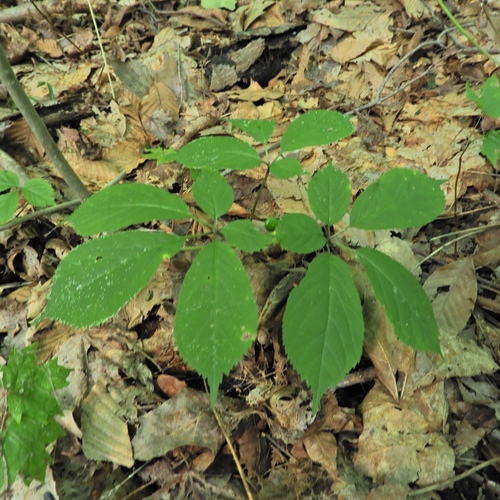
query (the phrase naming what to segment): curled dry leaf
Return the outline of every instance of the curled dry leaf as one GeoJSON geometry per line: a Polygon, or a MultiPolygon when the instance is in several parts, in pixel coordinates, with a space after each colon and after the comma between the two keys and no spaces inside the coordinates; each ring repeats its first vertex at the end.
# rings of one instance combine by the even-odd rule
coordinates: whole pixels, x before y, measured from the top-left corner
{"type": "Polygon", "coordinates": [[[168,126],[174,124],[179,118],[179,103],[177,98],[170,88],[162,82],[156,82],[151,85],[148,93],[142,100],[140,110],[141,121],[145,129],[150,133],[159,139],[164,140],[168,137],[168,126]]]}

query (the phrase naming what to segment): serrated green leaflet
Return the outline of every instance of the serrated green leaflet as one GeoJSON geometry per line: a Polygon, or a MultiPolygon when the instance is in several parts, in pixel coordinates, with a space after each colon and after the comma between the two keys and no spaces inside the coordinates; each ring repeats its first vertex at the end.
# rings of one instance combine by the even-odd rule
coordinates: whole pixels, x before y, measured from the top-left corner
{"type": "Polygon", "coordinates": [[[480,96],[475,102],[481,109],[484,113],[494,118],[500,118],[500,86],[493,87],[495,88],[489,87],[481,90],[480,96]]]}
{"type": "Polygon", "coordinates": [[[327,110],[312,110],[300,116],[291,123],[283,135],[280,146],[281,152],[287,152],[309,147],[329,144],[339,140],[350,136],[354,131],[354,127],[349,118],[338,112],[327,110]]]}
{"type": "Polygon", "coordinates": [[[500,131],[494,130],[489,132],[484,136],[483,141],[481,152],[495,167],[500,157],[500,131]]]}
{"type": "Polygon", "coordinates": [[[258,318],[257,308],[249,279],[241,262],[229,246],[221,242],[212,242],[203,248],[195,258],[185,277],[178,301],[174,325],[174,335],[181,356],[190,366],[208,380],[210,388],[212,406],[215,406],[218,388],[222,379],[249,349],[256,334],[258,318]]]}
{"type": "Polygon", "coordinates": [[[302,253],[307,254],[319,250],[326,244],[326,240],[319,225],[310,217],[304,214],[285,214],[280,220],[276,229],[276,237],[280,240],[281,248],[297,253],[302,253]]]}
{"type": "Polygon", "coordinates": [[[0,171],[0,192],[9,189],[13,187],[18,187],[20,183],[19,180],[18,176],[14,173],[9,171],[2,171],[4,170],[0,171]]]}
{"type": "Polygon", "coordinates": [[[467,99],[468,99],[475,102],[476,98],[477,100],[477,95],[475,92],[470,86],[469,82],[467,80],[466,85],[466,95],[467,99]]]}
{"type": "Polygon", "coordinates": [[[229,223],[221,229],[221,232],[227,241],[232,245],[246,252],[253,253],[261,250],[272,242],[272,237],[270,234],[260,232],[250,220],[237,220],[229,223]]]}
{"type": "Polygon", "coordinates": [[[87,236],[104,232],[112,232],[126,227],[135,224],[157,220],[171,219],[178,220],[191,217],[189,209],[185,202],[180,198],[162,189],[150,185],[140,184],[122,184],[106,188],[95,194],[87,200],[66,220],[71,223],[77,232],[83,236],[87,236]]]}
{"type": "Polygon", "coordinates": [[[382,305],[388,318],[393,325],[396,336],[410,346],[416,349],[440,353],[438,328],[431,305],[423,289],[418,281],[406,268],[396,261],[376,250],[368,248],[359,248],[357,254],[372,285],[376,298],[382,305]]]}
{"type": "Polygon", "coordinates": [[[13,191],[2,195],[0,195],[0,224],[6,222],[11,219],[14,215],[18,205],[19,197],[17,191],[13,191]]]}
{"type": "Polygon", "coordinates": [[[51,185],[43,179],[30,179],[22,186],[22,192],[27,202],[36,207],[46,207],[55,205],[54,196],[54,191],[51,185]]]}
{"type": "Polygon", "coordinates": [[[217,172],[211,171],[203,171],[193,184],[192,189],[193,198],[202,210],[213,219],[225,214],[231,207],[234,199],[233,191],[226,179],[217,172]]]}
{"type": "Polygon", "coordinates": [[[275,122],[272,120],[255,120],[233,119],[227,120],[235,127],[241,129],[249,135],[258,142],[262,144],[266,144],[271,136],[275,126],[275,122]]]}
{"type": "Polygon", "coordinates": [[[313,393],[312,410],[316,413],[321,396],[330,386],[334,388],[361,358],[364,333],[364,327],[361,303],[348,266],[337,256],[322,254],[315,258],[310,265],[305,277],[289,296],[283,320],[283,340],[288,358],[300,375],[311,387],[313,393]]]}
{"type": "Polygon", "coordinates": [[[444,181],[432,179],[417,171],[408,169],[397,168],[387,172],[380,177],[378,181],[368,186],[355,201],[352,207],[350,217],[350,223],[352,227],[371,230],[416,227],[429,223],[441,214],[445,206],[445,198],[440,186],[444,181]]]}
{"type": "Polygon", "coordinates": [[[308,185],[308,199],[312,210],[319,220],[328,225],[332,225],[338,222],[345,214],[349,207],[351,196],[351,185],[345,174],[339,170],[333,168],[330,162],[326,169],[317,172],[310,181],[308,185]]]}
{"type": "Polygon", "coordinates": [[[500,117],[500,90],[499,81],[497,75],[493,74],[482,86],[478,94],[475,93],[470,87],[468,82],[466,82],[466,97],[470,100],[476,103],[477,106],[485,113],[494,118],[500,117]]]}
{"type": "Polygon", "coordinates": [[[301,175],[304,173],[301,163],[297,159],[293,158],[285,158],[283,159],[279,159],[272,163],[270,167],[270,173],[275,177],[281,179],[285,179],[301,175]]]}
{"type": "Polygon", "coordinates": [[[182,248],[183,239],[177,236],[156,232],[147,232],[137,230],[109,235],[87,242],[71,251],[60,263],[54,276],[47,306],[40,318],[50,318],[77,327],[92,326],[103,322],[110,318],[147,284],[164,258],[173,256],[182,248]]]}
{"type": "Polygon", "coordinates": [[[189,143],[180,149],[177,153],[176,161],[178,161],[189,168],[203,168],[215,170],[231,169],[232,170],[244,170],[254,168],[261,164],[262,160],[254,149],[248,144],[240,140],[233,137],[220,136],[210,136],[197,139],[189,143]]]}

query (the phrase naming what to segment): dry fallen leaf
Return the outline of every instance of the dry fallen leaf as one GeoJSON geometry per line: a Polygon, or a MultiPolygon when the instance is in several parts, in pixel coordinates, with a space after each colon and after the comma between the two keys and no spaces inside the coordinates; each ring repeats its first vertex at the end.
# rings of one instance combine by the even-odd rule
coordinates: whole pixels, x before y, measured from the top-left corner
{"type": "Polygon", "coordinates": [[[186,387],[174,397],[167,401],[157,408],[147,413],[139,418],[139,426],[132,442],[135,459],[145,461],[162,456],[172,450],[181,446],[193,445],[206,448],[212,452],[212,460],[220,449],[224,441],[224,437],[211,410],[208,395],[186,387]]]}
{"type": "Polygon", "coordinates": [[[99,460],[108,461],[131,468],[134,464],[130,439],[126,422],[119,416],[122,412],[120,404],[113,399],[107,391],[106,384],[102,378],[98,381],[82,404],[83,413],[81,418],[82,436],[82,446],[86,457],[91,460],[99,460]]]}
{"type": "Polygon", "coordinates": [[[442,434],[441,429],[447,415],[442,411],[445,401],[443,384],[439,382],[440,390],[436,393],[440,395],[433,407],[428,407],[426,414],[422,414],[420,408],[409,398],[400,403],[394,403],[381,384],[377,382],[362,404],[364,429],[359,439],[359,448],[354,461],[355,467],[361,472],[369,476],[379,484],[388,483],[407,484],[416,482],[420,486],[446,479],[453,475],[455,460],[455,454],[442,434]],[[429,421],[431,414],[433,418],[429,421]]]}

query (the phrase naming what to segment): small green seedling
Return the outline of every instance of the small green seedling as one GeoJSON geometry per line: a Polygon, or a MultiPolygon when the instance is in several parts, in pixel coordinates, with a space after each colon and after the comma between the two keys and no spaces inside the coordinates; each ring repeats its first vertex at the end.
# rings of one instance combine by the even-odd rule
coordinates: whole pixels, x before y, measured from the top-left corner
{"type": "MultiPolygon", "coordinates": [[[[213,406],[223,376],[244,356],[255,339],[258,323],[258,312],[250,281],[238,253],[263,251],[270,244],[279,243],[284,250],[304,255],[309,264],[306,275],[289,296],[283,320],[283,342],[289,360],[312,390],[312,410],[316,412],[322,395],[330,387],[334,387],[360,361],[364,336],[364,322],[361,302],[349,266],[339,255],[338,249],[351,253],[361,264],[398,337],[413,348],[440,353],[438,329],[430,302],[416,278],[398,262],[372,248],[350,249],[332,229],[348,211],[351,199],[351,184],[344,173],[330,165],[316,173],[308,183],[308,200],[314,216],[288,212],[279,219],[270,218],[263,229],[250,220],[221,221],[233,203],[233,190],[220,170],[244,170],[258,167],[264,162],[252,146],[234,136],[197,138],[179,150],[154,150],[148,156],[159,161],[178,161],[191,170],[195,179],[192,189],[193,199],[212,221],[210,242],[205,233],[197,246],[188,246],[185,238],[176,235],[135,229],[117,232],[129,226],[155,220],[179,220],[193,218],[188,207],[180,197],[150,185],[124,184],[106,188],[89,198],[67,219],[82,237],[106,233],[77,247],[63,259],[54,276],[48,303],[41,317],[54,319],[78,327],[96,325],[109,319],[148,283],[162,261],[184,251],[198,251],[184,279],[177,306],[174,333],[180,354],[188,364],[208,380],[213,406]]],[[[350,227],[368,230],[405,228],[423,225],[435,219],[444,209],[445,201],[439,182],[411,169],[394,169],[384,174],[355,199],[350,211],[350,227]]],[[[329,144],[350,136],[354,129],[348,118],[335,111],[315,110],[304,114],[291,123],[282,137],[279,157],[267,167],[267,174],[283,178],[299,175],[304,171],[299,161],[285,154],[307,147],[329,144]]],[[[263,146],[265,151],[276,124],[268,120],[228,120],[263,146]]]]}
{"type": "Polygon", "coordinates": [[[56,101],[56,99],[53,87],[50,83],[46,82],[39,82],[37,86],[37,87],[41,88],[40,87],[46,86],[49,94],[49,102],[51,103],[55,103],[56,101]]]}
{"type": "Polygon", "coordinates": [[[7,365],[0,367],[0,384],[5,392],[6,406],[0,432],[0,493],[5,493],[6,489],[13,483],[20,472],[28,485],[34,478],[44,482],[47,466],[52,460],[45,448],[65,433],[54,419],[55,415],[62,413],[58,403],[54,396],[54,390],[65,387],[70,370],[58,365],[55,359],[42,365],[36,365],[36,343],[20,351],[12,350],[7,365]]]}
{"type": "Polygon", "coordinates": [[[45,207],[55,205],[53,188],[48,182],[43,179],[29,179],[21,188],[19,177],[14,173],[6,170],[0,172],[0,194],[0,208],[0,224],[5,223],[13,217],[18,206],[19,200],[19,192],[21,192],[28,203],[35,207],[45,207]]]}

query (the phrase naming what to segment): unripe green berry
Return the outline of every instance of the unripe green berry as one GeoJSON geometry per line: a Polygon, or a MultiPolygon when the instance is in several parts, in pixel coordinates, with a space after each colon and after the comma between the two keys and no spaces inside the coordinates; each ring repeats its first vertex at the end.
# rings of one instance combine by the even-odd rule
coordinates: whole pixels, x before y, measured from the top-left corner
{"type": "Polygon", "coordinates": [[[274,231],[276,228],[279,222],[277,218],[273,217],[268,217],[265,222],[264,225],[267,231],[270,232],[274,231]]]}

